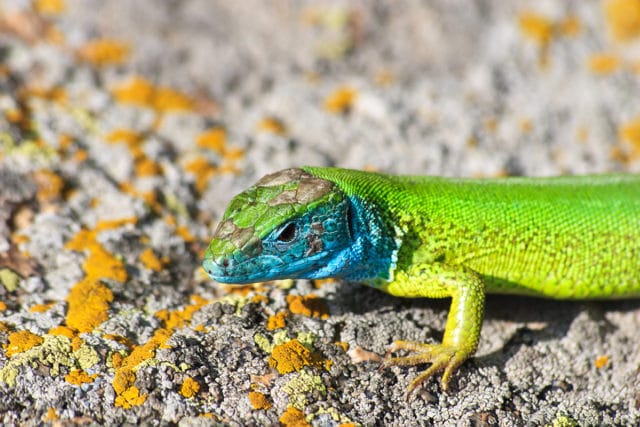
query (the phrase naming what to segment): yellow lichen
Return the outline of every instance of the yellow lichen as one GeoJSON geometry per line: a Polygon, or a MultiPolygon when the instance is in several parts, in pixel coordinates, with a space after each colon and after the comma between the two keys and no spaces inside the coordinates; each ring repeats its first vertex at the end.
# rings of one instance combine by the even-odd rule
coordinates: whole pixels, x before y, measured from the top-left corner
{"type": "Polygon", "coordinates": [[[198,393],[200,389],[200,385],[197,381],[190,377],[186,377],[183,382],[181,386],[180,392],[184,397],[188,398],[192,398],[198,393]]]}
{"type": "Polygon", "coordinates": [[[7,308],[7,306],[5,302],[1,301],[0,302],[0,312],[3,311],[5,311],[7,308]]]}
{"type": "Polygon", "coordinates": [[[271,409],[272,405],[268,398],[265,394],[259,392],[251,391],[248,395],[249,400],[254,410],[267,409],[271,409]]]}
{"type": "Polygon", "coordinates": [[[97,374],[88,375],[84,370],[76,369],[77,370],[72,370],[69,374],[65,375],[65,381],[72,384],[79,386],[86,383],[92,383],[97,376],[97,374]]]}
{"type": "Polygon", "coordinates": [[[279,419],[279,421],[282,427],[310,427],[311,425],[306,420],[303,412],[300,410],[292,406],[288,406],[285,412],[279,419]]]}
{"type": "Polygon", "coordinates": [[[614,55],[606,53],[597,53],[592,55],[589,59],[588,64],[590,70],[595,74],[603,75],[612,73],[616,71],[620,67],[621,63],[620,58],[614,55]]]}
{"type": "Polygon", "coordinates": [[[274,346],[272,353],[268,360],[269,366],[276,369],[281,374],[285,374],[300,370],[305,366],[322,367],[323,363],[319,353],[311,351],[306,347],[297,339],[293,339],[282,344],[274,346]]]}
{"type": "Polygon", "coordinates": [[[604,3],[605,15],[609,28],[615,40],[622,41],[627,41],[640,36],[640,0],[609,0],[604,3]]]}
{"type": "Polygon", "coordinates": [[[354,88],[347,86],[342,86],[334,91],[334,92],[324,99],[324,108],[328,111],[334,113],[346,113],[351,109],[357,97],[358,93],[354,88]]]}
{"type": "Polygon", "coordinates": [[[36,346],[40,345],[44,342],[43,338],[26,330],[9,333],[8,339],[8,343],[4,346],[6,350],[6,355],[10,357],[16,354],[24,352],[36,346]]]}
{"type": "Polygon", "coordinates": [[[131,49],[129,45],[121,41],[106,38],[104,39],[98,39],[89,41],[79,48],[77,52],[79,58],[96,66],[100,67],[112,65],[121,65],[129,58],[131,49]]]}
{"type": "Polygon", "coordinates": [[[328,308],[324,300],[314,294],[310,294],[306,296],[294,295],[288,295],[286,299],[289,306],[289,310],[293,313],[313,317],[317,317],[323,319],[327,319],[329,315],[328,312],[328,308]]]}

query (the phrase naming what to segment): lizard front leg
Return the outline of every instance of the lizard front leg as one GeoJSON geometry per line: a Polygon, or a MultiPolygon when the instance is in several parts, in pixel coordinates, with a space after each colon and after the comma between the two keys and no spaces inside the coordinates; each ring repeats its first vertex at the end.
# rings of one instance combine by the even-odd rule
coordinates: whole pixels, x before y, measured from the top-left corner
{"type": "Polygon", "coordinates": [[[484,312],[485,287],[482,278],[475,272],[461,266],[454,266],[438,263],[413,266],[406,270],[397,272],[394,280],[382,286],[383,290],[393,295],[405,297],[421,297],[438,298],[451,297],[451,304],[447,320],[442,344],[430,344],[402,341],[397,341],[391,346],[390,352],[405,350],[416,353],[409,356],[390,358],[383,362],[382,368],[393,366],[410,366],[426,363],[431,363],[430,367],[413,380],[408,389],[408,396],[419,386],[437,373],[444,371],[441,380],[442,389],[448,391],[451,376],[463,362],[474,354],[478,345],[484,312]]]}

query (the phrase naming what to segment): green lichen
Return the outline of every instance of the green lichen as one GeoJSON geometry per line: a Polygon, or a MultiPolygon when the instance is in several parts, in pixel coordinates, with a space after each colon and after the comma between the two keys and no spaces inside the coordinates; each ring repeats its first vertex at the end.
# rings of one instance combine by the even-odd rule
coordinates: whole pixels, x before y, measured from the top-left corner
{"type": "Polygon", "coordinates": [[[258,347],[259,348],[266,353],[270,354],[272,351],[274,346],[269,339],[269,338],[262,334],[256,334],[254,337],[254,341],[258,347]]]}
{"type": "MultiPolygon", "coordinates": [[[[11,358],[0,371],[0,381],[5,383],[10,386],[14,386],[21,366],[39,364],[37,363],[50,367],[49,373],[53,376],[59,376],[61,367],[73,368],[77,368],[81,367],[79,359],[74,354],[71,344],[71,340],[66,336],[45,334],[42,338],[45,338],[42,344],[20,353],[11,358]]],[[[86,363],[85,355],[86,351],[82,352],[84,363],[86,363]]]]}
{"type": "Polygon", "coordinates": [[[551,424],[548,424],[544,427],[575,427],[579,426],[578,422],[576,421],[572,418],[566,415],[562,414],[556,416],[558,417],[554,420],[553,420],[551,424]]]}
{"type": "Polygon", "coordinates": [[[0,284],[5,287],[6,291],[12,292],[17,289],[20,282],[20,276],[9,268],[2,268],[0,271],[0,284]]]}
{"type": "Polygon", "coordinates": [[[326,388],[320,376],[312,374],[303,369],[282,388],[289,396],[289,403],[296,408],[302,410],[309,403],[308,400],[307,394],[317,391],[321,393],[323,396],[326,395],[326,388]]]}

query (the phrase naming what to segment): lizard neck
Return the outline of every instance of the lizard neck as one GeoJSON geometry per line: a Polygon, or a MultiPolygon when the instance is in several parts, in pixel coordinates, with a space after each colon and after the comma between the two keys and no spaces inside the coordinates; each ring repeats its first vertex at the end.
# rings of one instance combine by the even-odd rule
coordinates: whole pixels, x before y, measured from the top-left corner
{"type": "Polygon", "coordinates": [[[311,279],[317,278],[336,277],[348,280],[367,281],[373,284],[391,279],[392,273],[395,268],[399,243],[392,220],[381,206],[364,200],[356,195],[348,196],[350,203],[349,217],[351,244],[339,252],[323,267],[312,273],[311,279]]]}

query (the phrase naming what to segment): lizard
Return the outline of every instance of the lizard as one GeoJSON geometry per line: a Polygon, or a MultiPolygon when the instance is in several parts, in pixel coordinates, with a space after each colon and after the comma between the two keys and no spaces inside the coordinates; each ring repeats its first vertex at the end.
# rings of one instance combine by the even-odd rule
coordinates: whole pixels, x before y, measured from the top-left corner
{"type": "Polygon", "coordinates": [[[331,278],[358,281],[398,297],[452,298],[442,340],[438,345],[395,340],[388,353],[406,350],[409,355],[386,358],[381,367],[432,364],[409,384],[408,394],[439,373],[441,388],[448,392],[452,375],[476,351],[479,343],[486,293],[510,294],[559,299],[618,299],[640,297],[640,176],[620,174],[548,177],[450,178],[431,176],[403,176],[328,167],[289,168],[266,176],[232,199],[205,252],[203,267],[209,276],[220,283],[240,284],[290,278],[318,279],[331,278]]]}

